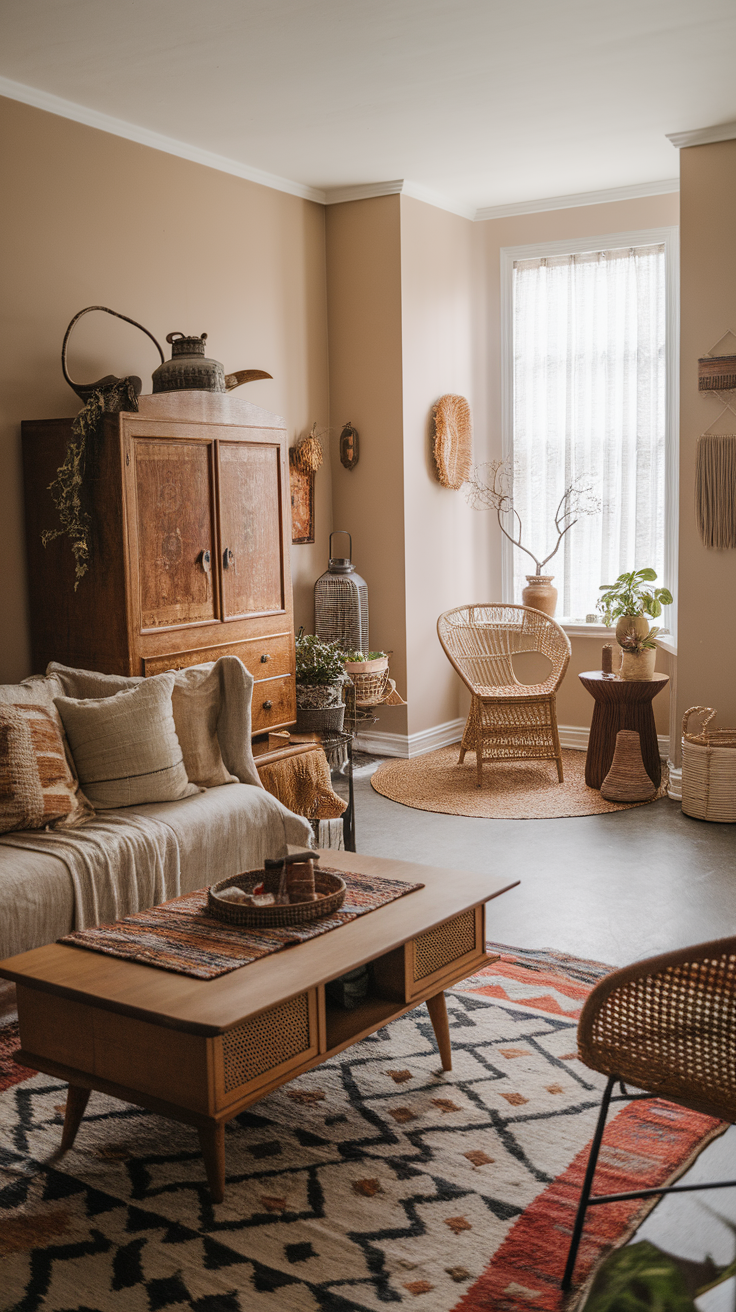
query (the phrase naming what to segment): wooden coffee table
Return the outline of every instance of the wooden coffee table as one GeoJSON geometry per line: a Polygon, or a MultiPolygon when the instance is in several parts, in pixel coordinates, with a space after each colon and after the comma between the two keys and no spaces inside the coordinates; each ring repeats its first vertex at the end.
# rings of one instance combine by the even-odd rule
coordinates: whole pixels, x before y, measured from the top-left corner
{"type": "Polygon", "coordinates": [[[353,872],[424,883],[425,887],[321,937],[294,946],[208,982],[56,942],[0,962],[0,976],[16,982],[22,1047],[16,1059],[23,1065],[64,1080],[69,1084],[61,1148],[71,1147],[93,1089],[197,1127],[212,1199],[222,1202],[225,1181],[224,1124],[257,1100],[426,1000],[444,1070],[451,1069],[450,1037],[443,990],[495,959],[486,955],[485,903],[514,886],[518,881],[330,850],[322,853],[326,865],[353,872]],[[325,997],[325,983],[368,961],[373,966],[370,996],[351,1012],[333,1007],[325,997]]]}

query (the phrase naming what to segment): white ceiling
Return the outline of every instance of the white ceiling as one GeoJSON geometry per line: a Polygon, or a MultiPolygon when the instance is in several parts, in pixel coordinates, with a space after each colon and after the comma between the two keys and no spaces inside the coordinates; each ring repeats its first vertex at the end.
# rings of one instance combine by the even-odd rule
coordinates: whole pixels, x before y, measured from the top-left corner
{"type": "Polygon", "coordinates": [[[144,130],[222,157],[247,176],[260,169],[304,193],[402,178],[460,212],[553,196],[656,182],[678,176],[677,152],[664,135],[736,119],[736,5],[733,0],[491,0],[3,0],[0,9],[0,75],[23,87],[0,81],[1,91],[144,140],[144,130]],[[39,93],[74,103],[65,107],[39,93]]]}

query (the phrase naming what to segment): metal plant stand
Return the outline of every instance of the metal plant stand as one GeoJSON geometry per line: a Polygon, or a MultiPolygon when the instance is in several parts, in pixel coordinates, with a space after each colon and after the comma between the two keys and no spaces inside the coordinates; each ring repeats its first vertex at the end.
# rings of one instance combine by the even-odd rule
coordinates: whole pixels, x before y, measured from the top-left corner
{"type": "Polygon", "coordinates": [[[349,730],[338,732],[322,733],[322,746],[325,751],[331,771],[343,773],[342,748],[345,752],[344,774],[348,782],[348,806],[342,817],[343,827],[343,838],[345,850],[355,852],[355,821],[353,767],[353,732],[349,730]]]}

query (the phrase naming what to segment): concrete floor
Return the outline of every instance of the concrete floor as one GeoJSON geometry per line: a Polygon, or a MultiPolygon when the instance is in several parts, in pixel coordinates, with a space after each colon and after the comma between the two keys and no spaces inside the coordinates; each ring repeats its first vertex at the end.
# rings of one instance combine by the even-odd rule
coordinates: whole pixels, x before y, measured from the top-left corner
{"type": "Polygon", "coordinates": [[[372,788],[369,777],[377,763],[364,763],[355,780],[357,849],[364,853],[518,878],[521,884],[488,906],[488,938],[525,949],[548,947],[617,966],[670,949],[736,933],[736,826],[697,821],[683,815],[679,803],[666,799],[622,812],[555,820],[495,820],[449,816],[412,809],[386,799],[372,788]]]}

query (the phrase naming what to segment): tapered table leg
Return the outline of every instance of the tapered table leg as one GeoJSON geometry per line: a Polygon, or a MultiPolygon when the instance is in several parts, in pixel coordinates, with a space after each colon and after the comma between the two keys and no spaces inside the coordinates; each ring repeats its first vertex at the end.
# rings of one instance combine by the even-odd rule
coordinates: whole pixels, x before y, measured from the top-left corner
{"type": "Polygon", "coordinates": [[[90,1089],[69,1084],[65,1112],[65,1117],[61,1143],[61,1151],[64,1152],[71,1148],[74,1142],[76,1134],[87,1106],[91,1091],[90,1089]]]}
{"type": "Polygon", "coordinates": [[[198,1132],[209,1188],[213,1202],[221,1203],[224,1197],[225,1175],[225,1147],[224,1143],[225,1129],[224,1123],[211,1123],[205,1126],[200,1126],[198,1132]]]}
{"type": "Polygon", "coordinates": [[[448,1071],[452,1069],[452,1058],[449,1025],[444,992],[440,992],[432,998],[427,999],[427,1006],[437,1042],[443,1070],[448,1071]]]}

